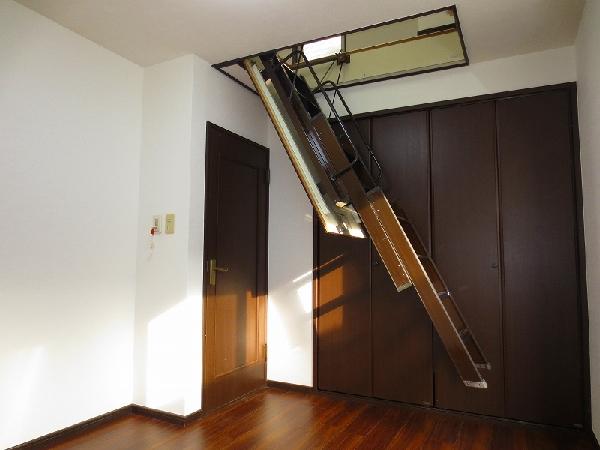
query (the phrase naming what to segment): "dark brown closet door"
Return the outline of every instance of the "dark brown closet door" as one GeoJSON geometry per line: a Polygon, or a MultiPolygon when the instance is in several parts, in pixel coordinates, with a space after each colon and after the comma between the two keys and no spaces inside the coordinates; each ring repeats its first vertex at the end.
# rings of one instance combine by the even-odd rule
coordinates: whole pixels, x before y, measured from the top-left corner
{"type": "MultiPolygon", "coordinates": [[[[318,238],[317,331],[317,384],[319,389],[369,396],[371,395],[371,330],[370,297],[370,240],[329,234],[325,233],[319,224],[318,238]]],[[[370,121],[360,121],[363,136],[368,139],[370,121]]]]}
{"type": "MultiPolygon", "coordinates": [[[[413,287],[398,294],[374,247],[372,253],[373,392],[375,397],[429,405],[433,403],[432,343],[432,325],[413,287]]],[[[425,245],[429,249],[429,185],[428,124],[427,112],[414,112],[398,115],[373,119],[373,149],[384,171],[383,188],[393,205],[402,208],[413,222],[425,245]]]]}
{"type": "Polygon", "coordinates": [[[565,90],[499,100],[497,104],[505,284],[504,318],[505,342],[506,408],[507,416],[528,421],[565,425],[581,424],[583,420],[581,349],[579,314],[575,202],[570,122],[569,95],[565,90]]]}
{"type": "Polygon", "coordinates": [[[489,386],[484,390],[468,388],[462,383],[451,361],[436,335],[435,364],[436,405],[443,408],[493,415],[503,415],[504,409],[501,304],[497,225],[495,123],[494,101],[439,109],[431,111],[433,235],[433,255],[437,265],[465,318],[494,370],[482,372],[489,386]]]}

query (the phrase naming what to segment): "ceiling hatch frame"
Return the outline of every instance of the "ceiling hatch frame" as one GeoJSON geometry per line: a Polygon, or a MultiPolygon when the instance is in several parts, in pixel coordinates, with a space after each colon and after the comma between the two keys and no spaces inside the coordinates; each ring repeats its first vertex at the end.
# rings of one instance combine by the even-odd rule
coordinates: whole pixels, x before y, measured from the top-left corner
{"type": "MultiPolygon", "coordinates": [[[[387,74],[379,77],[360,79],[344,83],[339,85],[339,89],[411,76],[468,66],[470,63],[469,55],[466,46],[458,12],[456,4],[447,6],[400,18],[325,36],[294,44],[281,47],[213,64],[212,67],[241,86],[254,94],[258,95],[254,88],[247,84],[241,81],[233,75],[223,70],[236,65],[244,72],[243,65],[244,59],[262,56],[274,52],[279,52],[312,43],[332,38],[338,36],[342,36],[342,41],[346,41],[346,35],[422,17],[443,12],[451,12],[455,19],[455,26],[449,31],[455,31],[457,32],[463,56],[462,61],[458,61],[454,63],[444,64],[435,67],[427,66],[421,69],[409,70],[403,72],[387,74]]],[[[422,35],[407,39],[407,42],[435,36],[447,32],[443,29],[437,30],[432,28],[428,34],[422,35]]]]}

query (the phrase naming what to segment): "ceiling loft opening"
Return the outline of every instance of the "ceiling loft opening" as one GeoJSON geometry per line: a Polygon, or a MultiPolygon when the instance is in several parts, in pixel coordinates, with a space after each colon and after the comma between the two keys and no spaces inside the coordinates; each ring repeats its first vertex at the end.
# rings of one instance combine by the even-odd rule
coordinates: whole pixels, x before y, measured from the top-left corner
{"type": "Polygon", "coordinates": [[[344,51],[343,42],[343,35],[339,35],[304,44],[303,49],[305,55],[309,61],[311,61],[336,55],[344,51]]]}
{"type": "MultiPolygon", "coordinates": [[[[457,7],[451,6],[377,24],[260,53],[268,53],[276,51],[281,60],[300,49],[304,53],[304,58],[295,56],[289,60],[288,66],[309,81],[313,89],[317,83],[308,75],[311,65],[321,82],[333,81],[341,88],[468,65],[469,60],[459,20],[457,7]]],[[[242,66],[242,61],[248,56],[212,65],[218,70],[254,92],[252,83],[242,66]]]]}

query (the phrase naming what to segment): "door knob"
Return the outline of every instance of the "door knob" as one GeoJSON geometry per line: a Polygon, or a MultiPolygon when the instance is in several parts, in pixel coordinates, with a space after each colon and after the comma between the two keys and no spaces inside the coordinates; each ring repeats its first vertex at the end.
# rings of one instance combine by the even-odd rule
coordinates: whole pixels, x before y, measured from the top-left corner
{"type": "Polygon", "coordinates": [[[209,284],[213,286],[216,284],[216,272],[228,272],[230,268],[223,267],[219,267],[218,268],[217,263],[215,258],[209,260],[208,271],[209,269],[209,284]]]}

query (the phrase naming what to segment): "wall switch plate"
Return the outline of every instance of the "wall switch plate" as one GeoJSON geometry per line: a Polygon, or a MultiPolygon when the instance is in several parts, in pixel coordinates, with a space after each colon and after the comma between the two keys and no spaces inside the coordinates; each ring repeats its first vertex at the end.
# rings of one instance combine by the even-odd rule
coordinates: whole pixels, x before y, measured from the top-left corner
{"type": "Polygon", "coordinates": [[[152,221],[152,228],[156,229],[154,234],[160,234],[162,230],[162,226],[161,228],[162,222],[161,218],[162,219],[160,215],[154,215],[152,221]]]}
{"type": "Polygon", "coordinates": [[[165,233],[168,234],[174,234],[175,230],[175,214],[171,213],[170,214],[166,214],[165,223],[165,233]]]}

